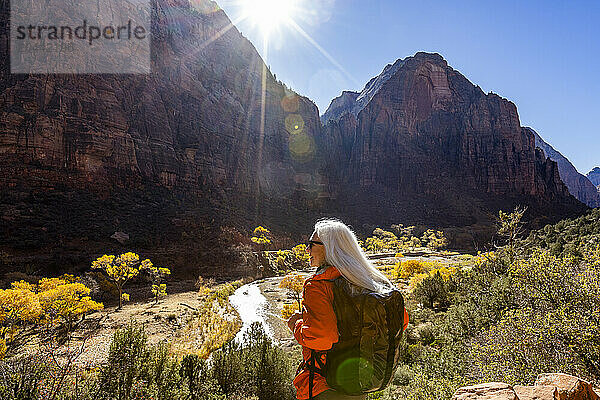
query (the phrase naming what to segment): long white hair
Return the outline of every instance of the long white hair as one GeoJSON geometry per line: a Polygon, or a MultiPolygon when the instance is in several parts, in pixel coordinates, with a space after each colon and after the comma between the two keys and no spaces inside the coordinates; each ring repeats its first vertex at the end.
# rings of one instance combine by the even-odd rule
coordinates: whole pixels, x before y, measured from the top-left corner
{"type": "Polygon", "coordinates": [[[325,248],[325,261],[329,264],[336,267],[343,277],[356,286],[375,292],[382,293],[387,293],[395,287],[386,276],[373,266],[360,246],[355,234],[347,225],[336,219],[324,219],[318,221],[315,225],[315,231],[325,248]]]}

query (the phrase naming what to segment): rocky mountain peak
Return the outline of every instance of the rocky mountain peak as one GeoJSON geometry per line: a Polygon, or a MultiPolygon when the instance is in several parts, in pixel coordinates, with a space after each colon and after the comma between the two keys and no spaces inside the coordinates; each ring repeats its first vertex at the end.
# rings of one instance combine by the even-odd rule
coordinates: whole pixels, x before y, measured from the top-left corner
{"type": "Polygon", "coordinates": [[[600,167],[594,167],[587,175],[588,179],[597,187],[600,192],[600,167]]]}
{"type": "Polygon", "coordinates": [[[321,118],[322,123],[325,125],[330,121],[337,120],[343,115],[347,113],[353,114],[356,117],[367,105],[380,90],[384,84],[392,78],[399,70],[403,68],[416,70],[421,65],[428,62],[439,77],[439,72],[449,67],[447,63],[439,53],[418,52],[413,56],[409,56],[403,59],[399,59],[391,64],[387,64],[379,75],[373,78],[368,82],[360,93],[344,91],[341,95],[333,100],[328,108],[321,118]]]}
{"type": "Polygon", "coordinates": [[[542,138],[536,131],[528,127],[523,128],[532,133],[535,138],[535,145],[543,151],[546,157],[554,161],[558,164],[559,174],[562,180],[568,188],[570,193],[579,200],[591,207],[600,207],[600,194],[594,184],[585,176],[579,173],[570,161],[546,142],[542,138]]]}
{"type": "Polygon", "coordinates": [[[382,73],[368,82],[353,104],[345,98],[346,110],[340,110],[341,101],[334,102],[338,107],[325,113],[325,148],[346,150],[330,153],[325,170],[331,185],[330,194],[356,214],[378,212],[380,220],[451,220],[457,224],[469,224],[488,218],[487,207],[508,209],[516,204],[531,205],[530,210],[583,210],[585,206],[575,199],[561,180],[557,164],[547,158],[542,150],[536,148],[534,134],[521,126],[515,103],[492,93],[487,94],[454,69],[438,54],[421,52],[384,67],[382,73]],[[553,204],[550,209],[540,204],[553,204]]]}

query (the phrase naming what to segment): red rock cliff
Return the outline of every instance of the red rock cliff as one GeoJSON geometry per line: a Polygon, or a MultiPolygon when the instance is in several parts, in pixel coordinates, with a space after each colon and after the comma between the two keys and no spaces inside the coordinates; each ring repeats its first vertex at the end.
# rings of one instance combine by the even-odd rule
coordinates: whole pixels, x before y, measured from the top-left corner
{"type": "Polygon", "coordinates": [[[493,93],[485,94],[454,69],[438,54],[418,53],[385,68],[385,79],[373,79],[357,98],[357,102],[364,98],[371,99],[363,106],[350,105],[347,114],[336,108],[337,119],[331,117],[326,127],[326,145],[336,149],[342,143],[351,150],[343,157],[331,160],[329,170],[335,170],[334,165],[343,166],[332,177],[332,195],[342,203],[355,199],[348,212],[365,214],[374,210],[385,220],[409,220],[413,222],[434,222],[467,225],[486,220],[500,208],[508,208],[517,203],[529,204],[534,214],[564,214],[584,208],[569,193],[559,177],[556,164],[537,152],[533,134],[521,128],[516,106],[511,102],[493,93]]]}

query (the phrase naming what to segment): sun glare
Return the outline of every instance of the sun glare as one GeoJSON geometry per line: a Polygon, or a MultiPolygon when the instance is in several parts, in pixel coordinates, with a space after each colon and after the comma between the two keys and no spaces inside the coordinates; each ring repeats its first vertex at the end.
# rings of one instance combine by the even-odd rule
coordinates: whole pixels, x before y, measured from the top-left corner
{"type": "Polygon", "coordinates": [[[249,20],[258,26],[263,32],[266,35],[279,26],[284,24],[294,17],[294,12],[296,8],[297,0],[244,0],[245,12],[249,20]]]}

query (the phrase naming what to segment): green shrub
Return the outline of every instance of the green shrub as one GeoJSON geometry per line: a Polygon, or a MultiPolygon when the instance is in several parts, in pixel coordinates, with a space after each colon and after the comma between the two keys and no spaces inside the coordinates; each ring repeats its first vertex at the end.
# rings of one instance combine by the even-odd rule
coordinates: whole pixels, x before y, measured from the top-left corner
{"type": "Polygon", "coordinates": [[[432,274],[428,274],[421,279],[415,286],[412,292],[412,295],[416,301],[433,310],[435,302],[439,308],[447,308],[451,303],[451,299],[456,289],[456,284],[454,280],[451,276],[446,279],[443,277],[439,270],[432,274]]]}
{"type": "Polygon", "coordinates": [[[184,356],[180,364],[180,374],[183,384],[186,388],[190,400],[225,400],[225,396],[222,392],[211,371],[206,361],[194,354],[184,356]]]}
{"type": "Polygon", "coordinates": [[[26,400],[38,398],[44,389],[43,385],[44,379],[48,377],[48,365],[35,355],[27,355],[10,358],[6,360],[0,361],[0,399],[26,400]]]}
{"type": "Polygon", "coordinates": [[[244,335],[242,344],[231,341],[220,350],[213,354],[213,370],[214,376],[222,390],[227,396],[234,395],[242,396],[245,398],[254,395],[260,400],[279,399],[295,399],[294,392],[291,382],[294,376],[294,371],[290,359],[284,351],[273,344],[262,328],[261,323],[255,322],[244,335]]]}
{"type": "Polygon", "coordinates": [[[243,355],[240,346],[234,339],[224,345],[221,349],[212,353],[212,369],[214,377],[222,391],[226,395],[231,395],[243,391],[247,391],[247,384],[244,380],[244,372],[245,368],[243,355]]]}
{"type": "Polygon", "coordinates": [[[139,381],[149,382],[151,370],[151,359],[152,353],[147,344],[147,337],[142,327],[131,324],[125,328],[117,331],[113,335],[108,355],[107,364],[101,371],[99,379],[102,392],[109,398],[127,399],[131,398],[133,385],[139,381]]]}
{"type": "Polygon", "coordinates": [[[595,250],[587,250],[582,254],[583,262],[573,257],[556,257],[537,249],[529,257],[514,264],[510,270],[510,277],[514,287],[514,296],[520,307],[504,314],[498,324],[490,327],[477,336],[473,347],[472,357],[482,379],[504,380],[508,383],[530,384],[540,371],[566,372],[595,381],[600,380],[600,363],[597,358],[600,352],[600,271],[596,266],[596,260],[600,260],[600,254],[595,256],[595,250]]]}

